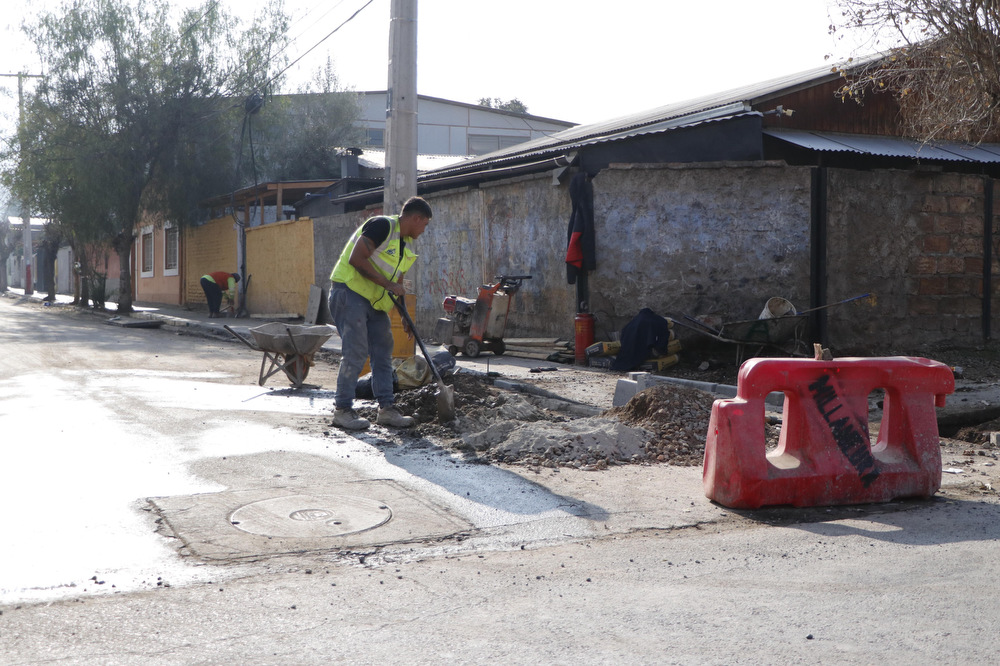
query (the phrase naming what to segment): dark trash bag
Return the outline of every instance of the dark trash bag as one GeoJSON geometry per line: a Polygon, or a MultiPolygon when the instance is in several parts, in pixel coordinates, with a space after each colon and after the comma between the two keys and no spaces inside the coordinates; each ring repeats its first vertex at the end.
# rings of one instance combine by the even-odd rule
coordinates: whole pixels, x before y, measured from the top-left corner
{"type": "Polygon", "coordinates": [[[659,356],[667,351],[670,340],[670,329],[668,320],[647,308],[643,308],[622,330],[620,335],[621,349],[610,366],[613,371],[629,371],[636,368],[649,358],[659,356]]]}

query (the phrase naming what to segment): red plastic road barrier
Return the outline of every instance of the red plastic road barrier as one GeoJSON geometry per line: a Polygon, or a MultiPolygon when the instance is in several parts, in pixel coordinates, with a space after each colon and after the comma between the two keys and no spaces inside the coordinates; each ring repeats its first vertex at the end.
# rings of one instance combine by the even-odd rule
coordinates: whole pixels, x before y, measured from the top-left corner
{"type": "Polygon", "coordinates": [[[843,358],[825,362],[808,359],[750,359],[740,369],[736,398],[714,401],[707,439],[702,482],[707,497],[730,508],[756,508],[767,505],[813,506],[881,502],[903,497],[930,497],[940,488],[942,469],[935,406],[944,407],[946,396],[954,391],[954,375],[948,366],[926,358],[892,357],[884,358],[843,358]],[[765,397],[774,390],[785,393],[782,430],[776,450],[766,452],[764,412],[765,397]],[[883,418],[876,443],[872,444],[868,428],[868,397],[876,389],[884,389],[883,418]]]}

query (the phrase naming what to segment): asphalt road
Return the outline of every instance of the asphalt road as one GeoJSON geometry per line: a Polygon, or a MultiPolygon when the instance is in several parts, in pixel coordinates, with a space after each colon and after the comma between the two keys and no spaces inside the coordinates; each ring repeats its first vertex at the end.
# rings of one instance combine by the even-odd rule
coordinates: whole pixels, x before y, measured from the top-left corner
{"type": "Polygon", "coordinates": [[[387,429],[358,440],[333,429],[319,436],[313,422],[329,418],[331,369],[318,365],[308,379],[321,387],[293,392],[277,377],[258,387],[259,357],[242,345],[159,329],[127,329],[105,324],[103,318],[1,298],[0,303],[0,475],[0,532],[4,539],[0,584],[0,662],[5,664],[376,663],[773,663],[970,663],[993,659],[1000,612],[996,569],[1000,516],[995,495],[976,496],[953,484],[935,499],[870,506],[737,512],[712,504],[701,495],[700,469],[627,466],[592,472],[467,465],[433,445],[401,446],[387,429]]]}

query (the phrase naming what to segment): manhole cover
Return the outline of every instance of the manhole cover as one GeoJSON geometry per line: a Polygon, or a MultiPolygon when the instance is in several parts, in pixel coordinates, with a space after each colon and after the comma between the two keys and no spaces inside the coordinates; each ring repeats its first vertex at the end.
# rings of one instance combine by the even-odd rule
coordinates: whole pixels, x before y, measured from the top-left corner
{"type": "Polygon", "coordinates": [[[332,537],[348,535],[376,528],[388,522],[392,516],[392,511],[385,503],[367,498],[344,496],[295,495],[268,499],[251,503],[236,510],[230,516],[231,523],[240,530],[259,535],[278,537],[332,537]]]}

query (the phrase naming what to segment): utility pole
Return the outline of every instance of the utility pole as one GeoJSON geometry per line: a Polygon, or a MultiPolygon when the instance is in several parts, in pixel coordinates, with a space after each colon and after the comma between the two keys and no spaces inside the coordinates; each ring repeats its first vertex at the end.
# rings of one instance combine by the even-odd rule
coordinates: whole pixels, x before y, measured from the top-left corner
{"type": "MultiPolygon", "coordinates": [[[[25,296],[33,294],[32,275],[32,253],[31,216],[26,204],[22,201],[21,217],[23,228],[22,240],[23,246],[23,264],[24,268],[22,276],[25,296]]],[[[23,78],[41,78],[41,75],[32,75],[20,72],[15,74],[0,74],[4,77],[17,77],[18,83],[18,99],[19,109],[18,124],[19,130],[23,119],[23,78]]]]}
{"type": "Polygon", "coordinates": [[[416,180],[417,132],[417,0],[391,0],[389,42],[389,58],[386,133],[386,157],[383,214],[398,214],[406,199],[417,194],[416,180]]]}

